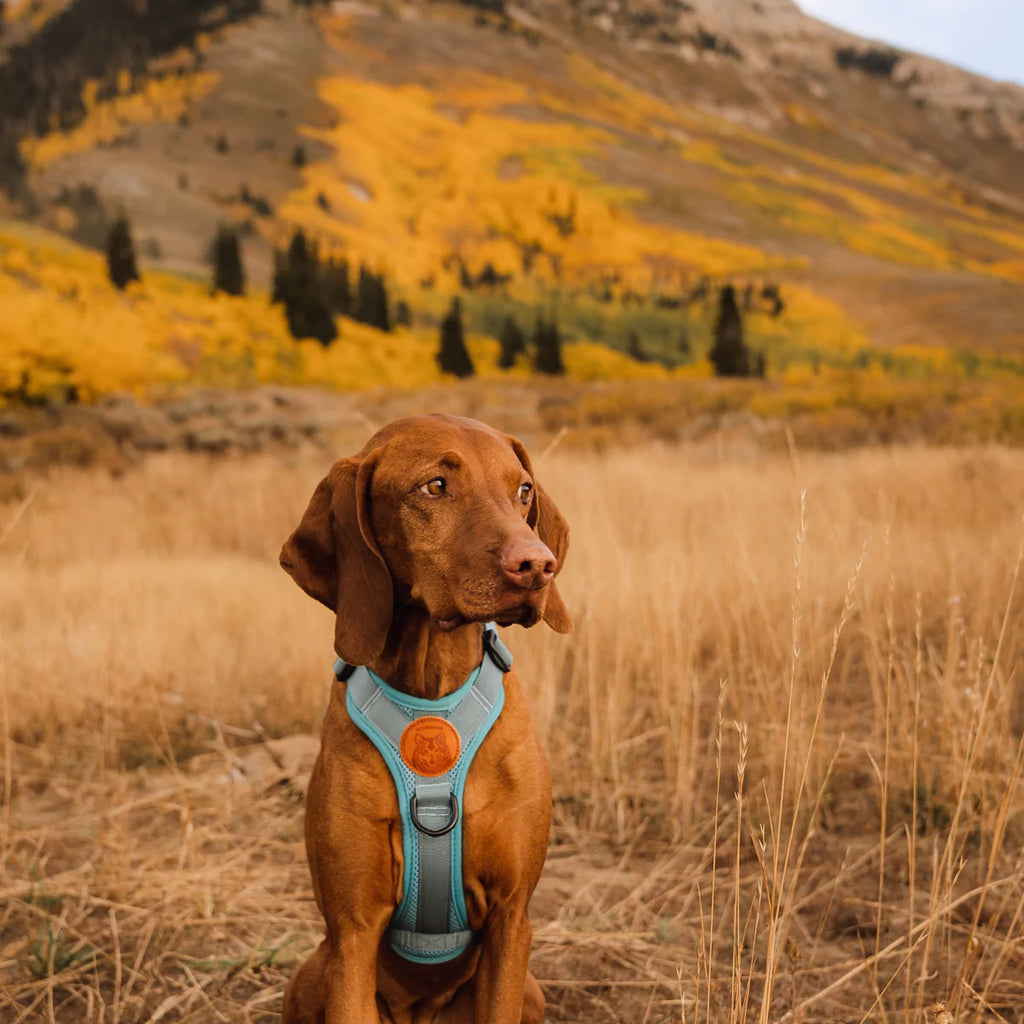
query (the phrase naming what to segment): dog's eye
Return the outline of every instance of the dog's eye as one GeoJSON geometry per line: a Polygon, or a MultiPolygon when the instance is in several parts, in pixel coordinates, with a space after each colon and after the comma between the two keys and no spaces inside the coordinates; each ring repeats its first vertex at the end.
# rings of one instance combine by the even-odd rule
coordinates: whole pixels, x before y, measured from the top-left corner
{"type": "Polygon", "coordinates": [[[517,494],[522,504],[527,505],[529,504],[532,496],[533,489],[533,485],[529,483],[522,483],[519,488],[517,494]]]}
{"type": "Polygon", "coordinates": [[[427,483],[420,487],[420,491],[432,497],[440,497],[447,493],[446,481],[442,476],[431,480],[427,483]]]}

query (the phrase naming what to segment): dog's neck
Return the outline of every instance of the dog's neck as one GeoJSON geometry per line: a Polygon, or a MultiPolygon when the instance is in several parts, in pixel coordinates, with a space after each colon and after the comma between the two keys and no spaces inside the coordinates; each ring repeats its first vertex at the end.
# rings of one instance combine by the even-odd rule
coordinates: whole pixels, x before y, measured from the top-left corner
{"type": "Polygon", "coordinates": [[[368,667],[391,686],[415,697],[432,700],[446,696],[464,684],[472,671],[480,664],[483,654],[482,625],[471,623],[448,632],[442,631],[424,611],[409,606],[397,611],[390,627],[386,644],[380,656],[368,667]]]}

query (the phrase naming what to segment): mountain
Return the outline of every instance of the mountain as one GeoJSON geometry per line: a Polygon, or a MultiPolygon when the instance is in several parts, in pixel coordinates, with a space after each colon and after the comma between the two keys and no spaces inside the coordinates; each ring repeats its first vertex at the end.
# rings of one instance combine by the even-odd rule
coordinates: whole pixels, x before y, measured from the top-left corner
{"type": "Polygon", "coordinates": [[[721,283],[732,283],[763,321],[759,330],[769,357],[837,351],[856,359],[863,348],[1024,353],[1024,90],[832,28],[803,14],[791,0],[483,0],[472,3],[295,3],[279,0],[160,4],[152,0],[26,1],[9,15],[0,44],[0,146],[5,194],[0,213],[34,221],[97,247],[119,211],[131,218],[143,267],[206,275],[208,247],[221,222],[241,225],[249,279],[269,283],[273,253],[300,224],[324,247],[384,270],[415,308],[444,309],[440,296],[461,286],[530,302],[573,303],[573,331],[663,358],[677,342],[666,316],[695,310],[721,283]]]}

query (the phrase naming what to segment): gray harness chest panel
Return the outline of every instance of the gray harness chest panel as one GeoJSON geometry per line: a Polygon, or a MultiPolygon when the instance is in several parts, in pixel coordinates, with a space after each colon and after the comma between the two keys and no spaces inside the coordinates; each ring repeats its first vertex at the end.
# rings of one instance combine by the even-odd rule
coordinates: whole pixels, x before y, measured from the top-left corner
{"type": "Polygon", "coordinates": [[[439,700],[416,698],[395,689],[365,667],[351,667],[340,661],[335,664],[336,677],[347,684],[346,705],[352,720],[377,748],[389,769],[395,785],[402,822],[404,869],[402,901],[394,914],[387,935],[391,945],[402,957],[419,962],[436,963],[453,959],[467,948],[475,934],[469,928],[462,878],[462,802],[466,779],[476,752],[500,714],[504,703],[503,675],[511,668],[512,657],[498,636],[492,622],[484,628],[484,653],[481,663],[458,690],[439,700]]]}

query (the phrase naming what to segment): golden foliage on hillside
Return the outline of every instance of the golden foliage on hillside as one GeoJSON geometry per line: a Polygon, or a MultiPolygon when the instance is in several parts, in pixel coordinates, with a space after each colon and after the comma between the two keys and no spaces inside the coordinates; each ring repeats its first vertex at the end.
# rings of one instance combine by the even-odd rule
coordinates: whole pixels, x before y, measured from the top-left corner
{"type": "MultiPolygon", "coordinates": [[[[524,84],[493,76],[466,72],[449,76],[429,89],[418,85],[390,86],[342,76],[326,79],[320,85],[320,97],[341,115],[336,129],[306,131],[308,135],[330,145],[334,155],[303,168],[304,184],[279,211],[282,217],[345,245],[409,286],[424,280],[455,286],[460,263],[476,274],[489,263],[501,275],[530,275],[533,280],[577,288],[613,274],[626,287],[648,291],[660,278],[764,272],[781,264],[755,247],[643,223],[633,209],[647,197],[639,190],[608,184],[586,166],[615,140],[607,131],[572,118],[517,118],[505,111],[532,98],[524,84]]],[[[609,103],[601,94],[595,100],[602,111],[609,103]]]]}
{"type": "Polygon", "coordinates": [[[26,21],[30,24],[33,31],[37,31],[41,27],[62,9],[62,0],[8,0],[2,18],[13,22],[26,21]]]}
{"type": "MultiPolygon", "coordinates": [[[[260,292],[241,297],[211,295],[206,283],[150,272],[122,293],[110,285],[102,257],[49,233],[0,221],[0,297],[5,315],[0,324],[0,401],[92,400],[115,391],[154,396],[187,385],[250,387],[266,384],[311,385],[331,390],[358,390],[379,387],[415,389],[443,382],[436,360],[437,330],[427,326],[386,333],[345,318],[339,319],[339,338],[327,348],[312,340],[293,341],[281,309],[260,292]]],[[[878,352],[836,306],[807,289],[791,287],[786,312],[777,319],[762,313],[748,317],[749,335],[768,357],[768,381],[714,381],[702,347],[672,370],[656,362],[642,362],[586,336],[587,306],[563,308],[563,321],[571,326],[563,352],[567,380],[562,395],[550,407],[550,427],[579,427],[599,443],[613,442],[623,426],[637,423],[645,435],[681,437],[704,416],[746,412],[765,419],[799,418],[799,434],[815,446],[831,446],[872,436],[1018,440],[1024,436],[1023,366],[1009,357],[956,353],[934,346],[906,346],[878,352]],[[575,382],[623,381],[623,387],[586,394],[575,391],[575,382]]],[[[465,341],[483,381],[526,380],[532,374],[525,356],[510,370],[497,370],[499,344],[493,336],[469,330],[465,341]]],[[[412,292],[426,318],[437,320],[439,292],[412,292]]]]}
{"type": "MultiPolygon", "coordinates": [[[[121,292],[110,285],[102,257],[48,233],[0,222],[0,298],[5,312],[0,327],[0,393],[30,401],[74,397],[85,402],[115,391],[150,392],[185,383],[237,387],[274,383],[315,385],[339,391],[384,386],[411,388],[440,382],[443,378],[436,361],[437,333],[431,329],[401,329],[388,334],[348,319],[340,319],[339,339],[327,349],[312,340],[293,341],[288,332],[283,313],[263,292],[241,297],[211,295],[207,284],[166,274],[145,273],[142,281],[121,292]]],[[[566,347],[565,359],[569,376],[589,380],[666,374],[663,369],[645,366],[600,344],[566,347]]],[[[527,369],[497,370],[498,342],[489,336],[470,333],[466,342],[480,376],[524,375],[527,369]]]]}
{"type": "Polygon", "coordinates": [[[118,94],[109,98],[99,99],[100,82],[90,80],[82,92],[85,116],[75,127],[66,131],[54,129],[42,137],[28,136],[20,144],[21,155],[33,169],[40,170],[62,157],[110,144],[123,137],[134,125],[175,121],[186,113],[191,103],[210,91],[220,79],[216,72],[185,73],[146,79],[140,89],[134,88],[129,73],[123,70],[118,77],[118,94]]]}

